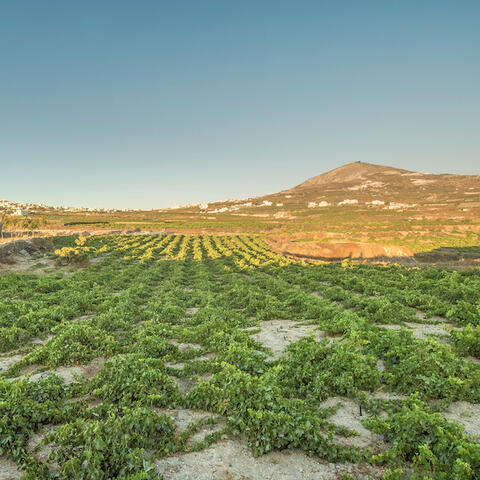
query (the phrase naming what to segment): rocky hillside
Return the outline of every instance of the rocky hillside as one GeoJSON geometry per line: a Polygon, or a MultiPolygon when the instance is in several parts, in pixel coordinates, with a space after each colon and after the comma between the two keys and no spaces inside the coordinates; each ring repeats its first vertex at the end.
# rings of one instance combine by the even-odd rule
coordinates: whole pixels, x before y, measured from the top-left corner
{"type": "Polygon", "coordinates": [[[351,205],[370,205],[392,210],[411,209],[417,207],[424,207],[434,209],[447,207],[452,207],[458,212],[469,211],[463,209],[478,209],[480,205],[480,175],[429,174],[411,171],[359,162],[354,162],[307,180],[294,188],[265,197],[278,203],[280,198],[284,204],[304,205],[308,208],[351,205]]]}

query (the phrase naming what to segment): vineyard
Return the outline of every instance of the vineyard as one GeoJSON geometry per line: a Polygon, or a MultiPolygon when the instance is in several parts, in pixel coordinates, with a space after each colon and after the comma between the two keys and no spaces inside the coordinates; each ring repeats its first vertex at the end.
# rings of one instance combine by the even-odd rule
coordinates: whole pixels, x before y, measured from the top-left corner
{"type": "Polygon", "coordinates": [[[8,273],[0,276],[0,478],[99,480],[281,478],[463,480],[480,480],[480,268],[462,271],[369,265],[345,261],[341,263],[303,262],[277,255],[258,236],[172,235],[57,237],[54,256],[58,266],[46,274],[8,273]]]}

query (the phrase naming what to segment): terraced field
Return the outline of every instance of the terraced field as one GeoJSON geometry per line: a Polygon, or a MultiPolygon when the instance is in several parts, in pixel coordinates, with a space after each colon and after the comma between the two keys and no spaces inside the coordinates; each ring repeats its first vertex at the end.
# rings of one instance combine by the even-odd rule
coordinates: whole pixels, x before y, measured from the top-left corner
{"type": "Polygon", "coordinates": [[[479,479],[480,471],[480,269],[459,271],[341,263],[304,263],[275,254],[256,236],[139,235],[56,238],[58,267],[35,273],[3,273],[0,283],[0,479],[146,479],[381,479],[479,479]]]}

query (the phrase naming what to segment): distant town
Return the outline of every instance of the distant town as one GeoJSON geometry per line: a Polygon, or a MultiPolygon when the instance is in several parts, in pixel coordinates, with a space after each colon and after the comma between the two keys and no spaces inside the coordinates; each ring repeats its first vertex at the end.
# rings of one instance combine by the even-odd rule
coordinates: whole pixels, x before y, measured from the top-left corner
{"type": "Polygon", "coordinates": [[[52,206],[41,204],[23,203],[6,200],[0,200],[0,211],[9,215],[18,216],[28,216],[29,214],[54,211],[58,212],[95,213],[105,213],[126,212],[139,211],[139,209],[114,209],[96,208],[65,206],[52,206]]]}

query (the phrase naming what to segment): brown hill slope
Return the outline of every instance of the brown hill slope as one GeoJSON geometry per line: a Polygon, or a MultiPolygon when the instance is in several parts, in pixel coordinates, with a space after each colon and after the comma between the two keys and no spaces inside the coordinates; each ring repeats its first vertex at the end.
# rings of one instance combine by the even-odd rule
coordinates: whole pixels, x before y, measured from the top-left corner
{"type": "Polygon", "coordinates": [[[306,188],[333,183],[347,183],[352,181],[365,180],[375,178],[381,175],[401,175],[411,173],[413,173],[406,170],[360,162],[352,162],[317,176],[311,178],[294,188],[306,188]]]}
{"type": "Polygon", "coordinates": [[[294,204],[297,208],[306,207],[309,202],[326,202],[330,205],[337,205],[346,200],[346,204],[383,204],[388,207],[393,202],[392,208],[402,208],[401,205],[416,206],[428,206],[437,207],[453,205],[459,208],[480,208],[480,175],[429,174],[360,162],[353,162],[309,179],[295,187],[272,195],[268,195],[261,198],[278,202],[281,197],[286,204],[294,204]]]}

